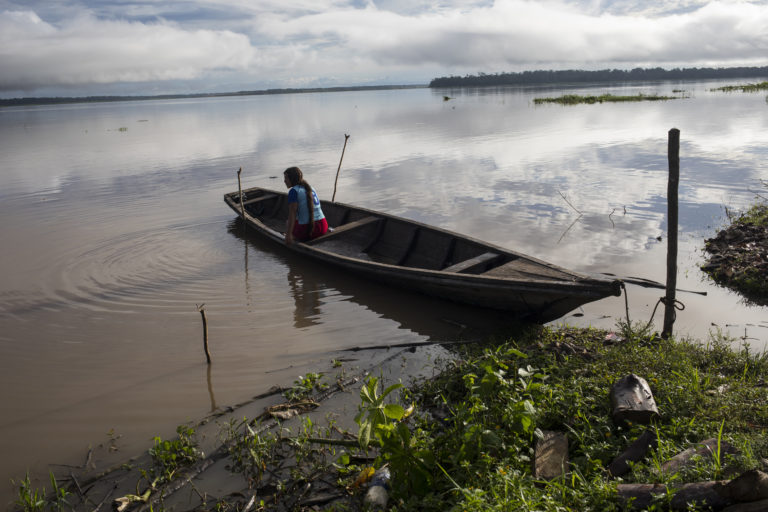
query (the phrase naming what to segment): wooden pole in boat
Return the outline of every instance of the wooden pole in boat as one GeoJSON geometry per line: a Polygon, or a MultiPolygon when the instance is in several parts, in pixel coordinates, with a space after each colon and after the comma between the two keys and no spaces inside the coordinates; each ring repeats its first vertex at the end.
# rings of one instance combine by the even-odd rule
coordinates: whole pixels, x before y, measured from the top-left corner
{"type": "Polygon", "coordinates": [[[241,166],[237,172],[238,181],[239,199],[242,219],[245,220],[244,204],[243,200],[243,196],[241,182],[241,176],[242,168],[241,166]]]}
{"type": "Polygon", "coordinates": [[[671,336],[675,317],[675,297],[677,266],[678,238],[678,196],[679,174],[679,152],[680,130],[673,127],[668,134],[668,161],[669,167],[668,190],[668,242],[667,265],[667,274],[664,323],[662,333],[662,338],[666,339],[671,336]]]}
{"type": "Polygon", "coordinates": [[[211,363],[211,359],[208,347],[208,333],[207,322],[204,308],[204,304],[200,304],[202,305],[197,306],[198,311],[201,313],[203,325],[204,335],[204,349],[208,365],[212,364],[211,363]]]}
{"type": "Polygon", "coordinates": [[[351,136],[347,134],[345,134],[345,139],[343,148],[340,160],[335,179],[334,185],[334,189],[332,198],[332,202],[335,202],[335,197],[337,188],[337,184],[340,170],[348,138],[351,136]]]}

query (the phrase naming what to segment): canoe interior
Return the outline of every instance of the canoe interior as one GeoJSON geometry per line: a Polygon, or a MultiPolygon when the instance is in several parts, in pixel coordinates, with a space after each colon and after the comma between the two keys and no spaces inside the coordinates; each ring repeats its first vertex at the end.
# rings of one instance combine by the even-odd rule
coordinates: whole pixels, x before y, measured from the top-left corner
{"type": "MultiPolygon", "coordinates": [[[[331,230],[327,235],[311,241],[306,244],[337,254],[374,262],[405,267],[516,280],[580,281],[585,277],[555,266],[506,250],[435,228],[340,203],[322,202],[322,207],[331,230]]],[[[243,191],[243,201],[247,214],[256,218],[269,228],[280,233],[284,232],[288,213],[287,194],[258,188],[243,191]]],[[[239,211],[239,201],[238,192],[226,195],[230,206],[239,211]]]]}

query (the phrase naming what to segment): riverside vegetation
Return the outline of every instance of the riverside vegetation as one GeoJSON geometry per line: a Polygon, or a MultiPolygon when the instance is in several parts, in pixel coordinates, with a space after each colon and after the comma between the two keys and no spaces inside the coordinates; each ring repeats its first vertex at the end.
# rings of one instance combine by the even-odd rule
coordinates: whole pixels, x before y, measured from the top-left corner
{"type": "MultiPolygon", "coordinates": [[[[661,339],[644,327],[619,324],[617,332],[583,329],[532,327],[512,339],[462,346],[436,376],[404,385],[396,383],[381,390],[379,379],[371,376],[362,383],[355,430],[348,432],[333,423],[321,428],[307,417],[291,430],[267,431],[265,418],[230,422],[224,430],[222,447],[206,458],[197,448],[193,429],[180,426],[178,441],[156,440],[146,467],[140,470],[135,493],[113,500],[116,510],[181,510],[166,504],[163,491],[179,480],[189,483],[191,469],[220,453],[232,477],[242,476],[246,490],[225,496],[213,496],[197,490],[201,503],[188,509],[228,511],[313,510],[353,511],[369,509],[363,498],[374,469],[386,464],[391,472],[389,510],[402,511],[487,510],[600,511],[632,508],[616,491],[619,482],[663,483],[668,487],[648,509],[661,510],[668,506],[676,489],[688,482],[724,479],[748,469],[762,468],[768,453],[768,386],[763,377],[768,370],[768,356],[751,352],[746,344],[735,345],[715,331],[705,345],[685,339],[661,339]],[[613,382],[631,372],[646,378],[658,403],[660,417],[650,425],[615,424],[611,418],[610,389],[613,382]],[[535,443],[545,429],[566,433],[570,444],[565,475],[549,480],[535,477],[532,467],[535,443]],[[612,479],[605,467],[649,428],[657,445],[622,478],[612,479]],[[715,437],[718,448],[712,456],[695,456],[691,464],[670,472],[662,470],[663,462],[699,441],[715,437]]],[[[18,507],[26,511],[92,509],[94,504],[74,505],[86,484],[82,482],[63,490],[53,477],[56,495],[44,498],[45,492],[31,488],[28,477],[19,487],[18,507]]],[[[289,391],[293,404],[307,404],[328,378],[318,374],[296,381],[289,391]]],[[[687,510],[699,509],[691,502],[687,510]]]]}
{"type": "MultiPolygon", "coordinates": [[[[763,199],[738,216],[729,215],[730,224],[705,242],[705,250],[709,255],[708,261],[701,268],[717,283],[735,290],[744,296],[746,300],[762,306],[768,305],[768,200],[763,199]]],[[[768,189],[768,183],[764,182],[763,185],[768,189]]]]}

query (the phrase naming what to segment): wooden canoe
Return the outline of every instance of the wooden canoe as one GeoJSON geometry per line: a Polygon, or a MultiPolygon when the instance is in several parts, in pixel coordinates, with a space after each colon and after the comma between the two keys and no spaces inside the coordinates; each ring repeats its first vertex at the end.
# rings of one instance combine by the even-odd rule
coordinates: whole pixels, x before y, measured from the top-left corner
{"type": "MultiPolygon", "coordinates": [[[[559,318],[583,304],[621,293],[619,281],[583,275],[516,252],[445,230],[395,216],[341,203],[322,201],[322,207],[331,230],[326,235],[304,243],[295,243],[286,247],[296,252],[367,278],[409,290],[460,303],[506,311],[518,318],[540,322],[546,322],[559,318]]],[[[251,227],[264,236],[284,245],[284,232],[287,216],[287,193],[255,187],[242,191],[242,206],[239,192],[224,194],[225,202],[251,227]]]]}

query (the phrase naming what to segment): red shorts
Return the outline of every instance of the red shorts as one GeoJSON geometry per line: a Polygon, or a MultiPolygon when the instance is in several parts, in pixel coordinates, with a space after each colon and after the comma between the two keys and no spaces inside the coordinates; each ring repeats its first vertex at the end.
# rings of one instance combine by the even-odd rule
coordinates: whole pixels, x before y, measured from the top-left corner
{"type": "Polygon", "coordinates": [[[313,230],[310,236],[309,232],[310,224],[300,224],[295,222],[293,230],[293,238],[297,241],[307,241],[305,240],[316,238],[324,234],[328,231],[328,227],[327,220],[325,218],[315,221],[313,230]]]}

